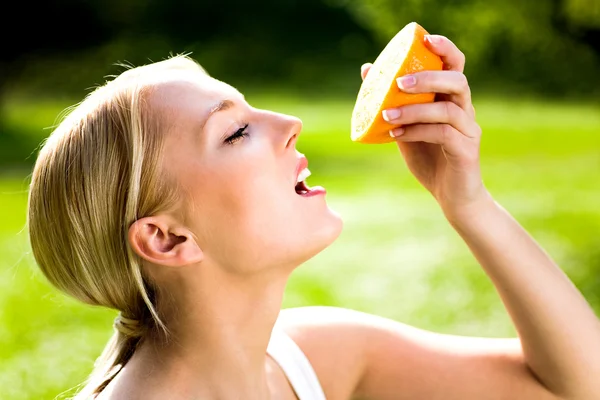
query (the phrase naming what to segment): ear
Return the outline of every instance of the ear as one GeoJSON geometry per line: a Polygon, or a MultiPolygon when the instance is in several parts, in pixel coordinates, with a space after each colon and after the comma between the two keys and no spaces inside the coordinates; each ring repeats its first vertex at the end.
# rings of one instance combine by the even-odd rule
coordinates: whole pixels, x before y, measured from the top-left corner
{"type": "Polygon", "coordinates": [[[155,264],[170,266],[183,266],[202,261],[203,257],[203,253],[197,244],[193,234],[187,229],[175,223],[177,222],[166,216],[153,216],[142,218],[134,222],[129,228],[128,237],[129,242],[133,250],[142,258],[155,264]]]}

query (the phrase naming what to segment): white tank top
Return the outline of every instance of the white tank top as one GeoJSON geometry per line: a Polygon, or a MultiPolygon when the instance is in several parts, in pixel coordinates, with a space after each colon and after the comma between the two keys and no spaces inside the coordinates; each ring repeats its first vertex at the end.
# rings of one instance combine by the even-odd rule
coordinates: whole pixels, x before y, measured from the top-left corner
{"type": "Polygon", "coordinates": [[[316,374],[309,361],[298,345],[284,332],[276,326],[273,330],[268,346],[267,352],[277,363],[281,368],[289,381],[299,400],[327,400],[316,374]]]}

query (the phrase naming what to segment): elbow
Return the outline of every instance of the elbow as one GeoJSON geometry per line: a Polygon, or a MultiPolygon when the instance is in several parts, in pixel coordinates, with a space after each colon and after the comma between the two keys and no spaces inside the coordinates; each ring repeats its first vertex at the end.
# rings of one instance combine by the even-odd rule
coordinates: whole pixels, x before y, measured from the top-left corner
{"type": "Polygon", "coordinates": [[[552,385],[544,384],[538,379],[538,383],[541,383],[544,387],[550,398],[554,400],[600,400],[600,373],[596,373],[594,368],[592,368],[585,372],[585,377],[577,376],[572,375],[568,377],[564,377],[558,382],[554,381],[552,385]]]}
{"type": "Polygon", "coordinates": [[[580,385],[575,389],[568,392],[568,394],[557,395],[556,398],[558,400],[600,400],[600,382],[589,382],[589,385],[580,385]]]}

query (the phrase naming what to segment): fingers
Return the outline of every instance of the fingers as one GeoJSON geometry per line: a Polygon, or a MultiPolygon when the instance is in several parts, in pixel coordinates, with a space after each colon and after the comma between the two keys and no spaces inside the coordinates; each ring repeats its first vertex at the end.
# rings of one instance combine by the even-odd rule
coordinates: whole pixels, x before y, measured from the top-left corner
{"type": "Polygon", "coordinates": [[[361,78],[364,80],[366,76],[372,65],[372,63],[366,63],[361,66],[361,78]]]}
{"type": "Polygon", "coordinates": [[[431,103],[408,105],[383,111],[383,118],[391,124],[396,125],[425,124],[436,124],[434,123],[448,124],[465,136],[471,138],[477,138],[481,136],[481,129],[464,111],[455,104],[451,102],[444,101],[431,103]]]}
{"type": "Polygon", "coordinates": [[[441,145],[445,154],[454,159],[461,164],[470,165],[478,162],[479,156],[479,140],[470,139],[449,124],[418,124],[395,129],[389,133],[395,137],[397,142],[423,142],[441,145]]]}
{"type": "Polygon", "coordinates": [[[455,71],[423,71],[416,73],[407,75],[397,78],[397,84],[401,90],[408,93],[440,93],[452,95],[452,100],[461,108],[472,115],[471,94],[469,85],[466,77],[463,73],[455,71]]]}
{"type": "Polygon", "coordinates": [[[425,35],[425,44],[431,51],[440,56],[443,62],[445,70],[457,71],[462,73],[464,71],[465,61],[465,56],[452,41],[445,37],[440,35],[425,35]]]}

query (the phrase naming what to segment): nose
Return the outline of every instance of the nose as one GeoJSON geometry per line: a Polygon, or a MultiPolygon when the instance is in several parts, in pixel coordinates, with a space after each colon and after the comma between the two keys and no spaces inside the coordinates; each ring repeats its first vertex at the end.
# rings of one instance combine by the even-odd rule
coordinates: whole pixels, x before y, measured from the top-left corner
{"type": "Polygon", "coordinates": [[[259,110],[265,125],[264,126],[269,133],[275,147],[282,150],[293,149],[303,126],[302,121],[297,117],[272,111],[268,110],[259,110]]]}
{"type": "Polygon", "coordinates": [[[290,148],[294,148],[295,144],[302,129],[302,122],[299,118],[292,116],[287,116],[286,114],[285,118],[287,119],[287,132],[286,136],[287,138],[285,146],[286,149],[290,148]]]}

